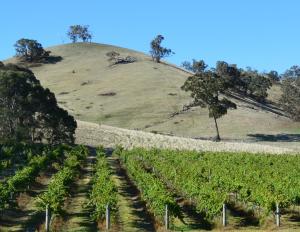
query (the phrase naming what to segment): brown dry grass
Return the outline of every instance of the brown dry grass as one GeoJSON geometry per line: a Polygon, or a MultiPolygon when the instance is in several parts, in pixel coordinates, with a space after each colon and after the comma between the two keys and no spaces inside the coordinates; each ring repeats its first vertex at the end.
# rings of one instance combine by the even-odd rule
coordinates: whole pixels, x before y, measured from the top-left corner
{"type": "MultiPolygon", "coordinates": [[[[43,85],[54,92],[60,104],[79,120],[93,122],[128,129],[137,129],[193,138],[197,137],[208,138],[215,136],[215,129],[213,121],[208,116],[207,109],[194,109],[190,112],[170,118],[171,114],[182,109],[183,105],[190,101],[189,95],[179,89],[190,74],[173,65],[162,62],[160,64],[152,62],[150,57],[142,53],[131,50],[113,46],[93,43],[75,43],[46,48],[52,51],[53,55],[63,57],[62,61],[52,64],[47,64],[31,68],[43,85]],[[125,57],[132,56],[137,58],[137,62],[117,65],[110,67],[107,59],[106,52],[115,51],[125,57]],[[114,92],[115,96],[101,96],[101,94],[114,92]]],[[[258,140],[271,145],[300,148],[300,123],[296,123],[285,117],[256,105],[246,99],[236,101],[239,109],[231,111],[219,120],[219,124],[221,136],[225,141],[241,141],[254,142],[258,140]],[[269,136],[269,140],[256,134],[269,136]]],[[[280,96],[280,86],[276,85],[269,92],[269,100],[276,102],[280,96]]],[[[12,59],[5,62],[16,62],[12,59]]]]}
{"type": "Polygon", "coordinates": [[[149,148],[153,147],[164,148],[205,151],[229,151],[233,152],[240,151],[254,153],[271,153],[275,154],[294,153],[295,150],[287,148],[259,144],[249,143],[218,142],[202,140],[191,139],[179,137],[156,134],[147,132],[124,129],[103,125],[81,121],[77,121],[78,125],[76,133],[76,141],[77,143],[95,146],[103,145],[107,147],[115,147],[116,145],[120,145],[128,149],[135,147],[140,147],[149,148]]]}

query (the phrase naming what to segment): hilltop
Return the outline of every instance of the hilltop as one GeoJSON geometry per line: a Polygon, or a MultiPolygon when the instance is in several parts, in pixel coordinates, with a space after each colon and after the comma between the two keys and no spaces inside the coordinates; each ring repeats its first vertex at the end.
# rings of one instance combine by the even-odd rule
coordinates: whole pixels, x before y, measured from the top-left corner
{"type": "MultiPolygon", "coordinates": [[[[62,57],[62,60],[52,64],[35,65],[30,67],[42,84],[56,94],[59,104],[79,120],[103,124],[111,126],[186,137],[208,139],[215,135],[215,128],[212,120],[208,118],[207,110],[197,108],[183,114],[179,113],[185,104],[191,101],[188,94],[179,89],[190,73],[175,66],[167,63],[154,63],[148,55],[132,50],[109,45],[90,43],[73,43],[47,48],[53,55],[62,57]],[[110,65],[106,53],[113,51],[124,57],[129,56],[136,58],[136,62],[124,64],[110,65]]],[[[280,94],[280,86],[276,85],[269,91],[268,100],[273,103],[267,105],[263,105],[248,99],[238,97],[234,99],[238,106],[238,110],[233,110],[219,120],[220,133],[222,138],[229,141],[242,141],[251,142],[256,141],[270,143],[276,142],[277,146],[300,147],[300,123],[296,123],[287,118],[277,105],[280,94]]],[[[15,58],[4,62],[16,62],[15,58]]]]}

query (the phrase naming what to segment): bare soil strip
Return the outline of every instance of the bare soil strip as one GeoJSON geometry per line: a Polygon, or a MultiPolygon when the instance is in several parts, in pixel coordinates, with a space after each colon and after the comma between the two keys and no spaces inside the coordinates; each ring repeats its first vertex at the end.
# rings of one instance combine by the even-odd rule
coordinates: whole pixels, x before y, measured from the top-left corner
{"type": "Polygon", "coordinates": [[[116,157],[109,156],[108,159],[110,163],[113,170],[113,179],[118,189],[119,195],[118,203],[119,209],[119,220],[121,231],[126,232],[148,232],[155,231],[154,225],[150,215],[146,210],[145,203],[141,201],[138,190],[137,189],[130,180],[127,175],[125,169],[122,168],[119,161],[116,157]]]}
{"type": "Polygon", "coordinates": [[[71,191],[72,191],[70,198],[67,201],[65,211],[66,209],[66,214],[64,215],[62,224],[59,223],[59,219],[57,222],[57,225],[53,225],[53,227],[57,228],[57,231],[70,231],[75,232],[83,231],[87,232],[98,231],[96,224],[92,221],[90,216],[91,210],[87,207],[88,197],[91,188],[92,182],[93,169],[92,165],[95,160],[95,156],[90,155],[87,160],[83,167],[80,171],[80,175],[72,187],[71,191]]]}

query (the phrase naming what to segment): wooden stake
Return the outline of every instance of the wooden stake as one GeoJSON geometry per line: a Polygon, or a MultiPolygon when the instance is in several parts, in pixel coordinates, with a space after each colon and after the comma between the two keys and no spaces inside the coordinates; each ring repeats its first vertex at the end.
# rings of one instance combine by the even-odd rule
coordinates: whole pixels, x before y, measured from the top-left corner
{"type": "Polygon", "coordinates": [[[110,228],[110,211],[109,204],[107,204],[106,207],[106,230],[109,230],[110,228]]]}
{"type": "Polygon", "coordinates": [[[165,208],[165,229],[168,230],[169,228],[169,214],[168,205],[166,205],[165,208]]]}
{"type": "Polygon", "coordinates": [[[46,232],[49,232],[49,207],[50,206],[46,205],[46,213],[45,224],[45,228],[46,232]]]}
{"type": "Polygon", "coordinates": [[[276,214],[275,212],[276,216],[276,224],[278,228],[280,225],[280,212],[279,205],[280,204],[276,203],[276,214]]]}
{"type": "Polygon", "coordinates": [[[226,222],[226,204],[223,204],[223,210],[222,217],[223,215],[222,219],[222,223],[224,227],[225,227],[227,223],[226,222]]]}

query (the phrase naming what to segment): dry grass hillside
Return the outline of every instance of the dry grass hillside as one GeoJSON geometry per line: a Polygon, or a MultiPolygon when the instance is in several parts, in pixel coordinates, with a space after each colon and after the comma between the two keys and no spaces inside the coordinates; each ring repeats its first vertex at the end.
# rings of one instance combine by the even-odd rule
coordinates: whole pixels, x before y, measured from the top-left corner
{"type": "MultiPolygon", "coordinates": [[[[35,65],[31,68],[41,83],[55,93],[60,105],[66,109],[79,120],[104,124],[111,126],[179,136],[207,139],[215,135],[215,128],[212,120],[208,118],[207,109],[193,109],[189,112],[171,117],[175,112],[180,111],[184,105],[190,101],[189,95],[179,89],[189,74],[175,66],[163,63],[159,64],[152,62],[150,57],[142,53],[131,50],[108,45],[90,43],[77,43],[57,46],[48,48],[56,56],[61,56],[62,60],[54,64],[35,65]],[[135,57],[137,62],[110,66],[106,52],[117,51],[122,57],[131,56],[135,57]]],[[[264,106],[248,99],[238,98],[235,100],[238,106],[237,110],[230,111],[227,115],[219,120],[219,124],[221,135],[226,141],[235,141],[260,142],[295,148],[300,147],[300,123],[293,122],[282,114],[274,105],[264,106]]],[[[276,102],[280,96],[280,86],[274,86],[269,94],[271,100],[276,102]]],[[[5,62],[17,62],[12,59],[5,62]]]]}

